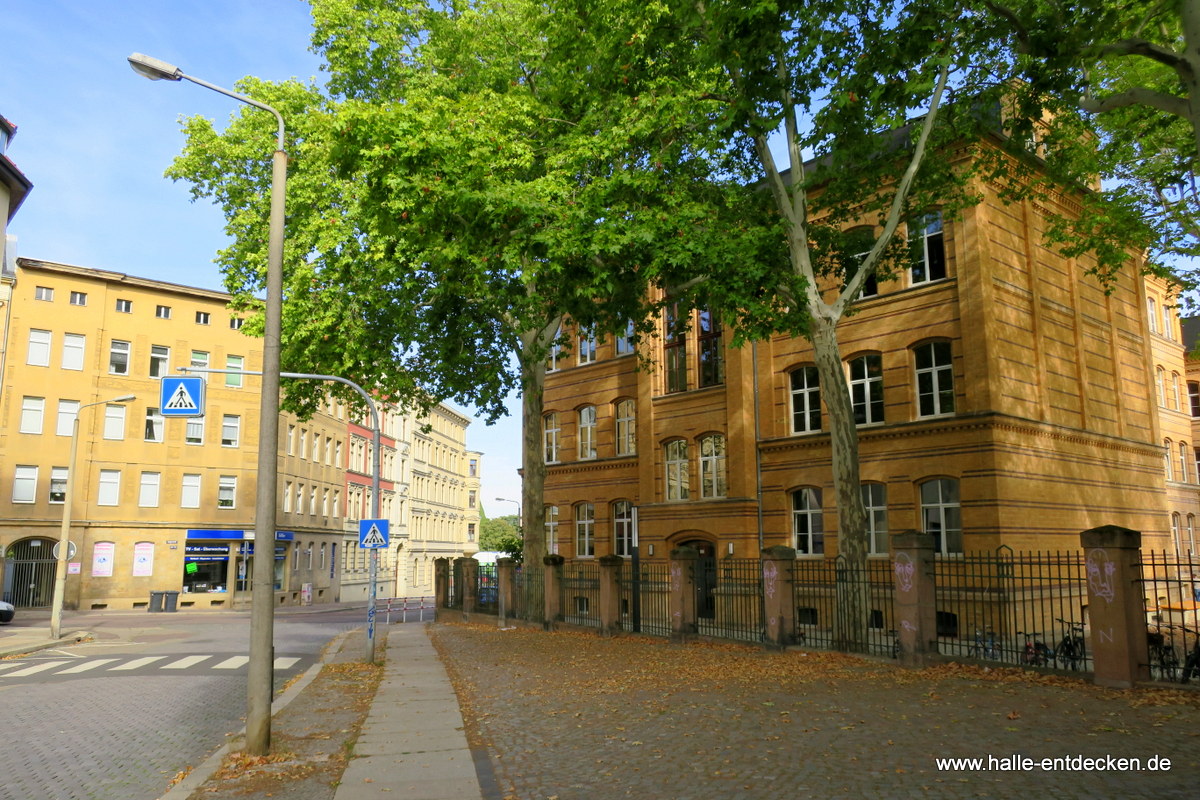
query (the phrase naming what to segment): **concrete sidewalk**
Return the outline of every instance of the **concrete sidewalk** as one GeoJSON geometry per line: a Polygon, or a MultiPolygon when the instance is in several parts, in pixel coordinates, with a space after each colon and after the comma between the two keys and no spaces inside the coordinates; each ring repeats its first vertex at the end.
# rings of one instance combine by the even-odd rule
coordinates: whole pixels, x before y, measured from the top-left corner
{"type": "Polygon", "coordinates": [[[478,800],[482,795],[474,761],[466,739],[457,696],[428,636],[426,624],[393,626],[388,632],[384,674],[334,800],[370,800],[376,798],[415,800],[478,800]]]}

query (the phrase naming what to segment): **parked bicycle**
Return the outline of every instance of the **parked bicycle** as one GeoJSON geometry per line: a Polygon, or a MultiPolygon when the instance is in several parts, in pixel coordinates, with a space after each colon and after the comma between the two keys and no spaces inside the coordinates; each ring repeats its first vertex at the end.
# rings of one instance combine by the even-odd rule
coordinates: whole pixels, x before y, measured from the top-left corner
{"type": "Polygon", "coordinates": [[[974,643],[969,652],[969,656],[977,658],[995,659],[998,654],[994,632],[989,626],[985,631],[978,628],[975,631],[975,638],[974,643]]]}
{"type": "Polygon", "coordinates": [[[1072,670],[1079,670],[1083,666],[1086,654],[1082,623],[1077,623],[1057,617],[1058,622],[1063,624],[1067,630],[1055,651],[1055,660],[1064,668],[1068,668],[1072,670]]]}
{"type": "Polygon", "coordinates": [[[1179,663],[1173,640],[1173,626],[1167,626],[1160,623],[1149,630],[1147,636],[1148,640],[1149,662],[1152,680],[1157,675],[1158,680],[1170,682],[1175,682],[1179,663]],[[1168,634],[1162,633],[1165,628],[1168,634]]]}
{"type": "Polygon", "coordinates": [[[898,659],[900,651],[899,631],[895,629],[891,629],[886,632],[892,637],[891,650],[891,657],[894,659],[898,659]]]}
{"type": "Polygon", "coordinates": [[[1025,642],[1024,649],[1022,653],[1022,663],[1031,666],[1046,666],[1054,661],[1054,651],[1045,644],[1040,638],[1041,632],[1028,632],[1018,631],[1018,636],[1025,636],[1025,642]]]}
{"type": "Polygon", "coordinates": [[[1193,647],[1186,657],[1180,679],[1180,683],[1188,683],[1191,677],[1200,677],[1200,632],[1183,626],[1181,626],[1185,633],[1193,635],[1193,647]]]}

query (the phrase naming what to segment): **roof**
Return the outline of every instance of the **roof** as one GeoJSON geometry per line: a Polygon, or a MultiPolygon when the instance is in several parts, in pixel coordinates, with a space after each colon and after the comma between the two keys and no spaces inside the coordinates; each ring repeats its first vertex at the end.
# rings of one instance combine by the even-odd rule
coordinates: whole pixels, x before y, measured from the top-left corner
{"type": "Polygon", "coordinates": [[[231,297],[228,293],[134,276],[123,273],[27,258],[18,258],[18,268],[28,270],[38,270],[58,273],[159,291],[192,296],[227,303],[231,297]]]}

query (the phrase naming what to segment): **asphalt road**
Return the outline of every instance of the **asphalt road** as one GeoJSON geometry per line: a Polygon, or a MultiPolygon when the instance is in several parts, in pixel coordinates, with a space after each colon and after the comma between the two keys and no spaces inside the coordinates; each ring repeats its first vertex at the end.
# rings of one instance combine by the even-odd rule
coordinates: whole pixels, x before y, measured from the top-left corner
{"type": "MultiPolygon", "coordinates": [[[[0,800],[152,800],[164,793],[172,776],[201,762],[244,725],[249,613],[237,612],[157,614],[110,612],[72,615],[69,626],[92,631],[95,640],[0,661],[0,800]]],[[[365,608],[277,613],[275,624],[276,689],[317,660],[324,645],[341,632],[365,625],[365,608]]]]}

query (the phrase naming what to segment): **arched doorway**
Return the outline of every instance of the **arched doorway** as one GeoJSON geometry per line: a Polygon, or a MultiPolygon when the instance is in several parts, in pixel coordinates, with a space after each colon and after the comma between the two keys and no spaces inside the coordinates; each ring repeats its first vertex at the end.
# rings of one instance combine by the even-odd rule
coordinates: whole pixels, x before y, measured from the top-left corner
{"type": "Polygon", "coordinates": [[[6,549],[3,592],[4,599],[17,607],[30,608],[47,607],[51,605],[55,578],[56,560],[52,551],[57,541],[47,538],[33,537],[15,542],[6,549]]]}
{"type": "Polygon", "coordinates": [[[715,619],[715,613],[716,562],[715,555],[716,546],[713,542],[702,539],[690,539],[680,543],[680,546],[693,548],[700,554],[696,564],[695,584],[696,590],[696,611],[698,619],[715,619]]]}

